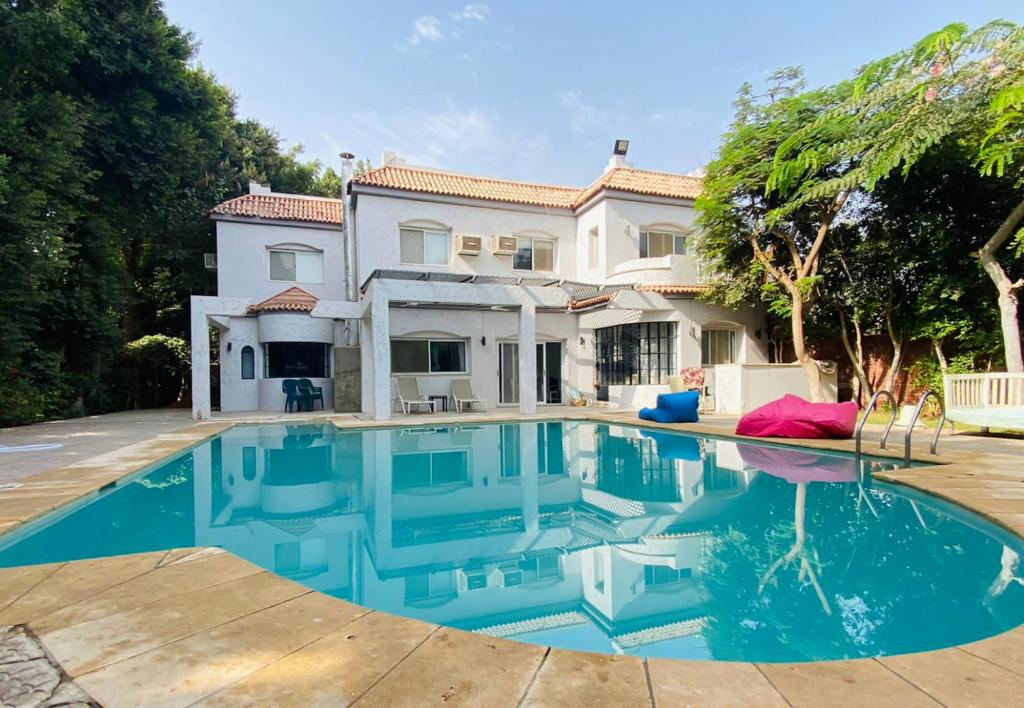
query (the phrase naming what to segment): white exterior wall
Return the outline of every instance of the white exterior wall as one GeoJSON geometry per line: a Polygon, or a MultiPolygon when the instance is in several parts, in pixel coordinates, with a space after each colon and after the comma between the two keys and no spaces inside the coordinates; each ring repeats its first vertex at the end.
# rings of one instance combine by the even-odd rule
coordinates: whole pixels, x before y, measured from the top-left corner
{"type": "Polygon", "coordinates": [[[260,394],[259,387],[263,369],[263,353],[257,335],[257,317],[235,317],[229,319],[230,328],[221,332],[220,341],[220,402],[222,411],[248,411],[260,409],[260,394]],[[242,350],[246,345],[254,348],[255,379],[243,380],[241,376],[241,358],[242,350]],[[231,350],[227,351],[230,343],[231,350]]]}
{"type": "Polygon", "coordinates": [[[507,276],[530,276],[534,271],[513,270],[511,256],[495,256],[491,251],[491,235],[552,237],[555,241],[556,276],[563,278],[576,278],[576,219],[569,211],[532,209],[500,204],[484,206],[453,204],[359,193],[356,211],[357,267],[357,281],[360,286],[375,269],[395,269],[470,273],[507,276]],[[401,224],[423,223],[451,231],[451,262],[447,267],[401,263],[399,229],[401,224]],[[479,256],[463,256],[455,254],[455,236],[461,234],[483,237],[483,249],[479,256]]]}
{"type": "Polygon", "coordinates": [[[219,297],[244,297],[259,303],[295,285],[322,300],[345,300],[343,241],[340,229],[260,223],[254,220],[243,222],[217,220],[217,245],[218,265],[217,276],[219,297]],[[323,283],[314,283],[270,280],[268,251],[271,246],[300,245],[323,252],[323,283]]]}
{"type": "MultiPolygon", "coordinates": [[[[256,316],[221,318],[229,327],[221,332],[220,342],[220,376],[221,410],[226,412],[260,410],[284,411],[286,397],[281,389],[282,379],[264,379],[264,356],[262,344],[268,342],[318,342],[334,345],[344,324],[333,320],[295,313],[264,313],[256,316]],[[243,346],[252,346],[255,354],[255,379],[246,380],[241,379],[241,354],[243,346]]],[[[323,387],[325,411],[333,408],[333,378],[311,378],[313,385],[323,387]]]]}
{"type": "MultiPolygon", "coordinates": [[[[676,324],[676,358],[671,373],[676,373],[684,367],[701,367],[701,332],[704,327],[731,328],[737,330],[737,357],[740,363],[767,363],[767,340],[757,338],[755,333],[763,326],[762,318],[757,308],[751,307],[740,310],[728,310],[719,306],[695,300],[665,298],[659,295],[637,292],[624,292],[617,295],[613,307],[580,314],[580,334],[590,344],[589,357],[593,357],[594,329],[617,325],[645,322],[672,322],[676,324]]],[[[654,407],[658,394],[670,392],[669,385],[622,386],[609,386],[609,402],[611,406],[631,408],[654,407]]],[[[592,390],[589,380],[583,390],[592,390]]]]}
{"type": "MultiPolygon", "coordinates": [[[[810,399],[810,387],[802,366],[796,363],[788,364],[761,364],[715,365],[715,412],[729,414],[743,414],[787,394],[796,395],[806,399],[810,399]]],[[[825,402],[836,402],[838,393],[836,372],[829,374],[822,372],[822,386],[825,402]]]]}
{"type": "MultiPolygon", "coordinates": [[[[701,282],[691,238],[688,255],[639,260],[639,233],[644,227],[691,232],[695,217],[692,205],[612,193],[579,212],[474,201],[415,199],[408,195],[357,193],[353,227],[356,243],[356,281],[361,286],[375,269],[389,269],[528,277],[542,272],[513,270],[511,256],[495,256],[491,251],[491,236],[536,236],[554,238],[556,270],[551,277],[600,284],[693,284],[701,282]],[[399,228],[407,224],[447,229],[452,233],[450,265],[401,264],[399,228]],[[457,235],[481,236],[484,248],[476,257],[456,254],[457,235]],[[600,255],[596,267],[590,268],[590,230],[597,227],[600,255]]],[[[498,342],[518,341],[523,321],[518,310],[534,299],[537,307],[551,307],[532,296],[507,293],[497,298],[479,284],[459,286],[466,289],[453,298],[434,282],[396,288],[396,281],[389,281],[388,296],[380,307],[359,303],[363,318],[361,331],[363,412],[392,407],[396,394],[394,378],[382,372],[390,369],[390,344],[374,343],[375,334],[388,340],[397,337],[463,339],[468,341],[468,365],[475,392],[493,409],[498,405],[498,342]],[[507,311],[443,309],[446,303],[473,304],[509,306],[507,311]],[[436,309],[388,307],[388,300],[439,304],[436,309]]],[[[295,285],[322,299],[322,306],[345,305],[344,260],[341,230],[247,221],[217,221],[220,295],[258,302],[295,285]],[[286,283],[269,281],[268,247],[293,243],[324,252],[324,283],[286,283]]],[[[759,363],[768,360],[764,342],[753,335],[763,324],[763,315],[753,307],[735,312],[693,300],[669,299],[653,293],[621,292],[607,308],[585,313],[539,313],[536,317],[536,341],[560,341],[563,345],[563,401],[568,386],[592,393],[594,381],[594,328],[626,323],[671,321],[677,324],[677,358],[672,371],[700,364],[700,333],[704,326],[728,326],[738,330],[739,363],[759,363]]],[[[222,342],[222,410],[283,409],[284,399],[278,380],[263,380],[262,342],[273,341],[343,342],[335,315],[266,314],[257,318],[242,318],[222,342]],[[247,342],[256,348],[256,382],[240,380],[240,351],[247,342]],[[226,341],[232,341],[232,352],[225,352],[226,341]]],[[[610,389],[610,404],[627,407],[652,405],[657,394],[669,390],[667,386],[615,386],[610,389]]],[[[450,394],[451,375],[418,374],[423,394],[450,394]]],[[[331,379],[321,379],[326,399],[333,398],[331,379]]],[[[528,374],[531,361],[521,357],[520,369],[528,374]]]]}
{"type": "MultiPolygon", "coordinates": [[[[392,338],[435,339],[467,339],[467,374],[415,374],[422,395],[451,395],[451,379],[470,377],[475,394],[486,400],[487,409],[493,409],[499,405],[499,387],[498,368],[499,342],[519,342],[519,313],[514,311],[506,312],[472,311],[417,308],[391,308],[390,334],[392,338]]],[[[580,387],[580,352],[576,317],[570,314],[538,313],[536,317],[536,342],[562,341],[562,365],[564,385],[580,387]]],[[[392,375],[390,397],[393,404],[397,397],[397,386],[392,375]]],[[[585,388],[590,388],[588,379],[585,388]]]]}
{"type": "Polygon", "coordinates": [[[612,283],[673,284],[694,284],[700,282],[691,239],[687,256],[639,260],[640,232],[648,228],[657,228],[691,233],[696,213],[691,206],[614,198],[606,198],[580,215],[580,237],[586,240],[590,225],[585,230],[582,225],[593,220],[597,222],[601,231],[604,260],[598,271],[588,271],[600,276],[600,280],[612,283]],[[589,214],[597,210],[600,214],[596,219],[589,214]]]}

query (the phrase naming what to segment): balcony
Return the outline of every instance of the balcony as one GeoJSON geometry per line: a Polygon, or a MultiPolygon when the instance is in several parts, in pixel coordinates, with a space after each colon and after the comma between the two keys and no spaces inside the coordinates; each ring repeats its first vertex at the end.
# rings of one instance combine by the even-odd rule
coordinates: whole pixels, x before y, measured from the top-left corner
{"type": "Polygon", "coordinates": [[[698,284],[703,282],[696,258],[688,255],[669,255],[661,257],[629,260],[613,265],[606,279],[610,284],[635,283],[643,285],[684,284],[698,284]]]}

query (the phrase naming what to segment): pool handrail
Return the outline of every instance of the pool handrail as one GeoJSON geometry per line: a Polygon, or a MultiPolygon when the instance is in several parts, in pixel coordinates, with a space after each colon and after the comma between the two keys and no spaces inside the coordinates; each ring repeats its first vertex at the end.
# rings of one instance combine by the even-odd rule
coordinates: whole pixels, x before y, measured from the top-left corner
{"type": "Polygon", "coordinates": [[[941,397],[934,390],[927,389],[919,398],[912,417],[908,424],[904,441],[904,467],[909,467],[911,463],[911,440],[913,430],[922,412],[928,398],[933,397],[938,403],[940,411],[940,418],[933,433],[930,445],[930,454],[936,455],[938,441],[946,419],[945,405],[941,397]]]}
{"type": "Polygon", "coordinates": [[[881,439],[879,449],[885,449],[888,436],[895,422],[897,414],[897,409],[896,402],[890,390],[880,389],[873,394],[864,410],[864,413],[858,422],[855,431],[855,456],[858,462],[862,453],[862,430],[869,416],[874,409],[878,399],[884,396],[888,398],[892,412],[881,439]]]}

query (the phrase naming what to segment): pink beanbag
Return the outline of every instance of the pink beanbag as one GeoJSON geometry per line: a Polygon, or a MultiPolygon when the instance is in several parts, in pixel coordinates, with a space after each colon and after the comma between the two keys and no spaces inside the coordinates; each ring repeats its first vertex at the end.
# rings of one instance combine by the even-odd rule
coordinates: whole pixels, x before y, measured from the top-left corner
{"type": "Polygon", "coordinates": [[[741,418],[736,429],[736,434],[757,437],[816,438],[849,438],[853,435],[859,410],[855,402],[834,403],[812,403],[793,395],[786,395],[748,413],[741,418]]]}

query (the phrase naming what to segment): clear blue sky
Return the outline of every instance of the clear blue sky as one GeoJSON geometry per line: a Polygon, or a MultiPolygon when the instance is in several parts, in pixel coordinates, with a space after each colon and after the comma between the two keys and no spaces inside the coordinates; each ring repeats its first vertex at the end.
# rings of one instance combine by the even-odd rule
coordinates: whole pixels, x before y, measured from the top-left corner
{"type": "Polygon", "coordinates": [[[631,139],[629,161],[643,168],[688,172],[708,161],[731,114],[731,103],[742,81],[761,82],[775,67],[803,65],[812,86],[833,82],[849,75],[858,65],[906,46],[926,33],[955,20],[974,26],[998,17],[1024,22],[1024,1],[903,0],[734,2],[729,0],[690,2],[528,2],[442,3],[371,1],[165,0],[170,19],[194,33],[200,44],[199,61],[237,94],[240,116],[254,117],[277,130],[287,144],[302,143],[305,156],[336,166],[342,149],[378,161],[381,150],[392,149],[411,162],[480,174],[572,185],[588,184],[601,172],[616,137],[631,139]]]}

